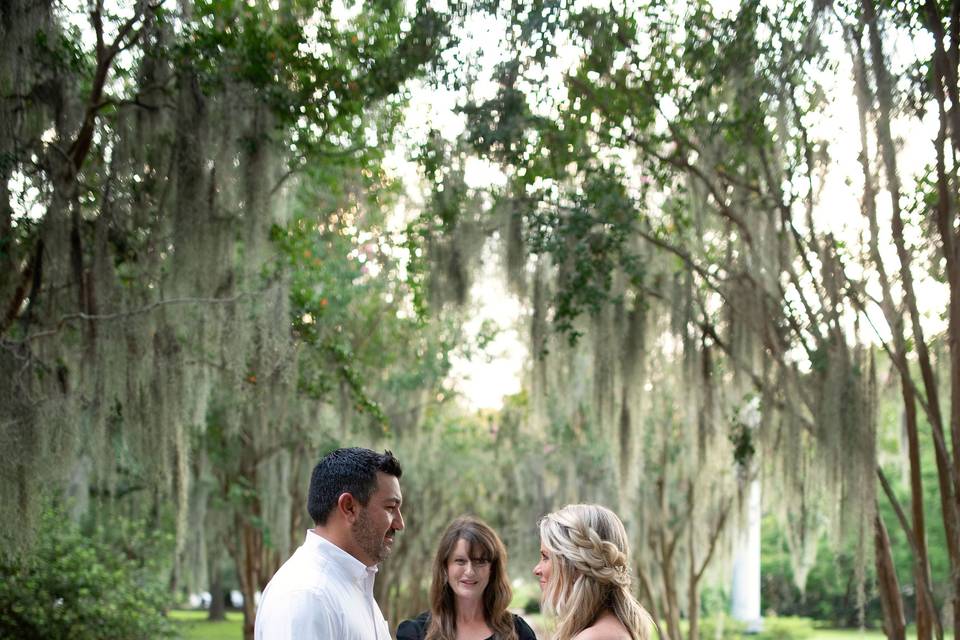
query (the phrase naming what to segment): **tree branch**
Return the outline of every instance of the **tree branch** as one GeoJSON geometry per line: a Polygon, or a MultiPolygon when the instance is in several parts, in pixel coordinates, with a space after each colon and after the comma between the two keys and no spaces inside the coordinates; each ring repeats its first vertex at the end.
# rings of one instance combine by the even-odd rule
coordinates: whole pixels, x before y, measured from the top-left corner
{"type": "Polygon", "coordinates": [[[709,564],[716,549],[720,535],[725,526],[728,515],[733,503],[733,499],[729,498],[723,507],[717,521],[716,525],[711,533],[709,541],[707,554],[698,570],[694,574],[695,581],[698,582],[702,579],[706,569],[709,564]]]}
{"type": "Polygon", "coordinates": [[[185,304],[230,304],[249,294],[242,292],[230,298],[175,298],[158,301],[141,308],[108,314],[97,314],[75,313],[62,316],[58,321],[53,329],[31,334],[18,341],[12,341],[13,344],[25,344],[34,340],[55,335],[68,323],[78,321],[109,321],[123,319],[148,313],[163,306],[185,304]]]}

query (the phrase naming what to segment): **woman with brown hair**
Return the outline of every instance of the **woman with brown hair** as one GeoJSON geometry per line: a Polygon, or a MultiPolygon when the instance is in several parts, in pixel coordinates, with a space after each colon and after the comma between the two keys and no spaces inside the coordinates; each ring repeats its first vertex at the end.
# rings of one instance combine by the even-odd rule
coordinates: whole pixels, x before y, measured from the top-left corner
{"type": "Polygon", "coordinates": [[[614,512],[600,505],[580,504],[567,506],[542,518],[539,525],[541,540],[541,559],[532,572],[540,579],[544,608],[557,616],[557,626],[552,640],[649,640],[654,622],[631,593],[628,537],[623,524],[614,512]]]}
{"type": "Polygon", "coordinates": [[[413,619],[402,622],[397,629],[397,640],[536,640],[535,635],[523,619],[510,613],[507,609],[513,595],[506,570],[507,554],[504,545],[492,528],[478,518],[463,516],[452,521],[441,538],[434,563],[433,578],[430,590],[430,610],[413,619]]]}

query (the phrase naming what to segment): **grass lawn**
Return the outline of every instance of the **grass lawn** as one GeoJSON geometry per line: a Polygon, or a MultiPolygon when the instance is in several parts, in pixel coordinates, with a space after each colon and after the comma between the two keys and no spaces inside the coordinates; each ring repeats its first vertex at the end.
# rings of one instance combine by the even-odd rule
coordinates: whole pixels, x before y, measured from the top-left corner
{"type": "MultiPolygon", "coordinates": [[[[873,630],[861,632],[857,630],[817,629],[813,633],[809,638],[816,640],[881,640],[886,637],[882,631],[877,630],[873,630]]],[[[906,635],[907,640],[916,640],[916,632],[915,628],[908,628],[906,635]]],[[[945,631],[945,638],[952,638],[952,634],[945,631]]]]}
{"type": "MultiPolygon", "coordinates": [[[[875,630],[860,631],[856,630],[838,629],[814,629],[811,634],[804,637],[815,640],[880,640],[886,637],[883,632],[875,630]]],[[[906,637],[910,638],[909,633],[906,637]]]]}
{"type": "MultiPolygon", "coordinates": [[[[743,637],[756,640],[882,640],[886,637],[881,631],[875,630],[861,632],[857,630],[814,629],[809,619],[787,618],[767,618],[765,622],[765,632],[757,635],[743,637]]],[[[228,612],[226,622],[207,622],[207,611],[197,610],[172,610],[168,615],[175,623],[183,640],[242,640],[242,614],[238,612],[228,612]]],[[[541,640],[547,640],[547,635],[543,633],[544,621],[540,614],[527,615],[523,617],[531,624],[541,640]]],[[[907,638],[915,640],[916,634],[914,629],[908,629],[907,638]]],[[[711,634],[702,636],[704,640],[713,640],[711,634]]]]}
{"type": "Polygon", "coordinates": [[[227,620],[220,622],[207,622],[208,613],[204,610],[171,610],[168,617],[174,621],[181,637],[185,640],[241,640],[243,636],[242,627],[243,614],[239,612],[227,612],[227,620]]]}
{"type": "MultiPolygon", "coordinates": [[[[811,619],[785,617],[787,618],[764,618],[764,633],[753,637],[772,640],[791,637],[797,640],[805,639],[822,640],[881,640],[886,637],[881,629],[861,631],[853,629],[834,629],[814,628],[814,623],[811,619]]],[[[908,625],[906,635],[907,640],[916,640],[916,628],[908,625]]],[[[949,638],[953,635],[946,632],[945,637],[949,638]]]]}

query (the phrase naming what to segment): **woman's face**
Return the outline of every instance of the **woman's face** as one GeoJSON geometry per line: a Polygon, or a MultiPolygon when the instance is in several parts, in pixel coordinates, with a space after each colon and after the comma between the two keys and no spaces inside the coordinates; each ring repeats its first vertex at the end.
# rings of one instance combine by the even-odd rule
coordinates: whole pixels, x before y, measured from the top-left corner
{"type": "Polygon", "coordinates": [[[549,551],[544,546],[541,541],[540,552],[540,560],[535,567],[533,571],[533,574],[538,577],[541,590],[545,590],[551,576],[552,568],[552,562],[549,551]]]}
{"type": "Polygon", "coordinates": [[[480,599],[490,579],[491,565],[490,560],[470,556],[470,545],[465,539],[459,539],[447,561],[447,581],[457,598],[474,599],[480,599]]]}

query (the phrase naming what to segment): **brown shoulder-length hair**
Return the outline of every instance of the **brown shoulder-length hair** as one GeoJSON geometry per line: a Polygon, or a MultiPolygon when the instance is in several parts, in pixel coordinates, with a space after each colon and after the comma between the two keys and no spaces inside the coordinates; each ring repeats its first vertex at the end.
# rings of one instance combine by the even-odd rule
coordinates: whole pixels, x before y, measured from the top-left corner
{"type": "Polygon", "coordinates": [[[424,640],[456,640],[456,597],[447,580],[447,565],[457,543],[462,539],[468,543],[470,559],[487,559],[490,564],[489,581],[483,593],[483,602],[485,618],[497,640],[518,640],[512,616],[508,609],[513,594],[506,571],[507,552],[497,533],[480,519],[470,516],[461,516],[452,521],[441,537],[434,563],[432,584],[430,590],[431,618],[424,640]]]}

